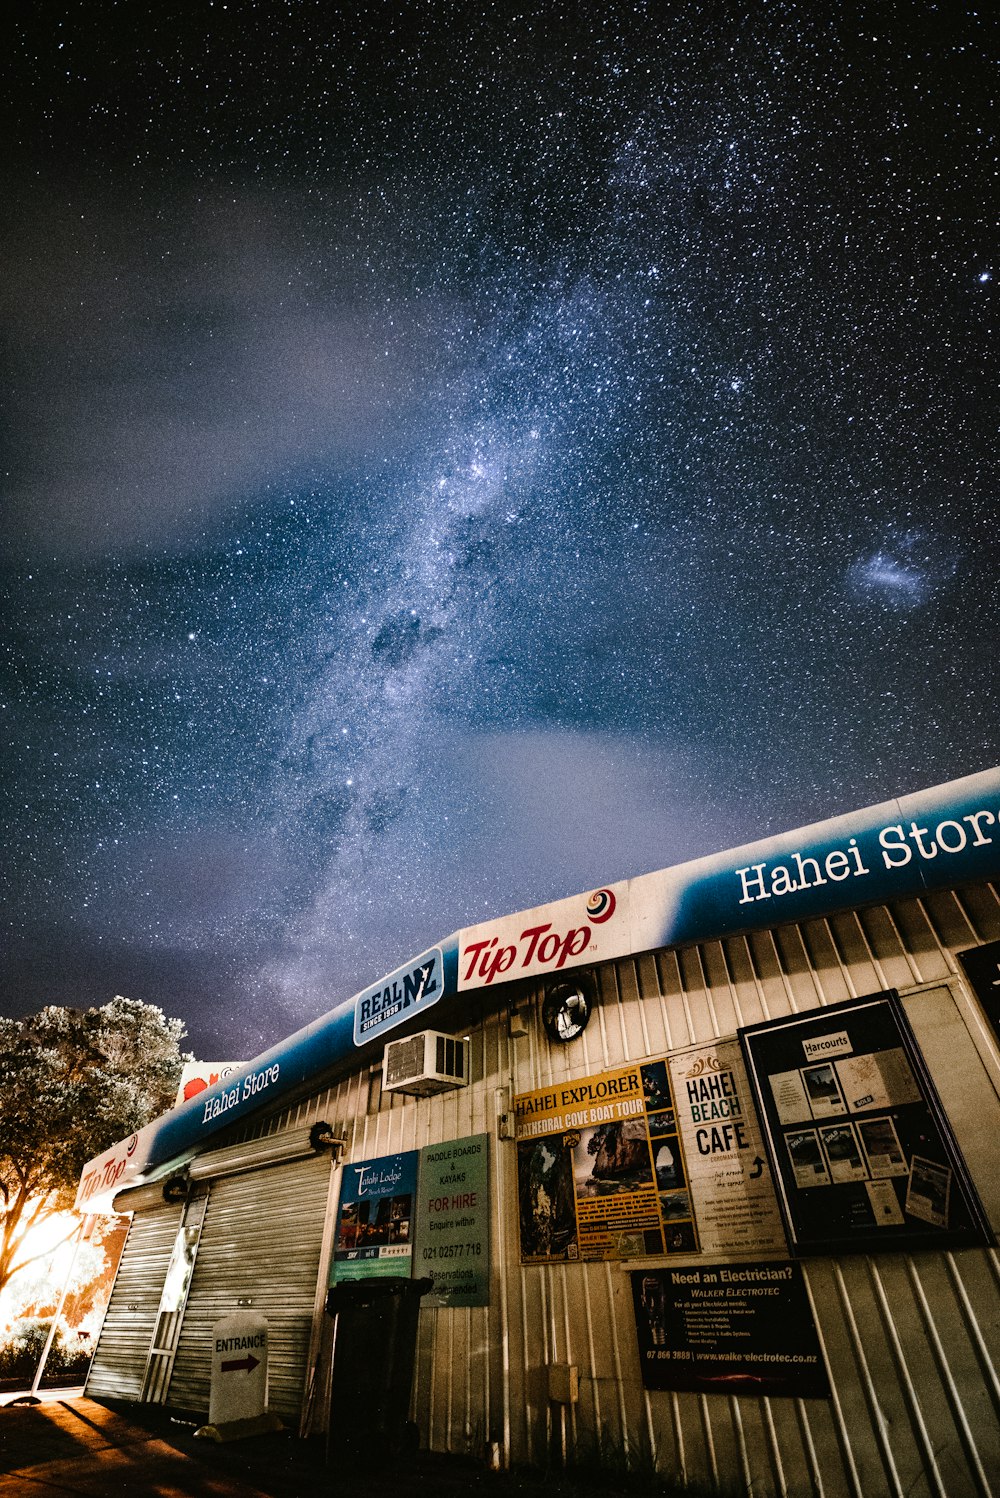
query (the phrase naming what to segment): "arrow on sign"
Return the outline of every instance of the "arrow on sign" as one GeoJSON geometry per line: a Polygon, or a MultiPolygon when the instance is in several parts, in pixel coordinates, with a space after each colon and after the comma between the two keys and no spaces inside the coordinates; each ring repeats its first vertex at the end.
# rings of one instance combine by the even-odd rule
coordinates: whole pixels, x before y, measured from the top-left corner
{"type": "Polygon", "coordinates": [[[221,1372],[245,1370],[248,1375],[260,1364],[260,1360],[256,1359],[252,1354],[248,1353],[244,1358],[236,1360],[224,1361],[221,1364],[221,1372]]]}

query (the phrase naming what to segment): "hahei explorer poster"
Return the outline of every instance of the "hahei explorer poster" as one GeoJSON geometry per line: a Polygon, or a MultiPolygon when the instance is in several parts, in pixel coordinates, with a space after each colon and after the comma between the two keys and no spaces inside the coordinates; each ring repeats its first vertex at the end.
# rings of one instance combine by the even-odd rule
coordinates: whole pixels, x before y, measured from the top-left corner
{"type": "Polygon", "coordinates": [[[667,1067],[661,1060],[539,1089],[515,1098],[521,1255],[523,1263],[634,1258],[665,1253],[692,1253],[698,1250],[683,1144],[679,1135],[667,1067]]]}

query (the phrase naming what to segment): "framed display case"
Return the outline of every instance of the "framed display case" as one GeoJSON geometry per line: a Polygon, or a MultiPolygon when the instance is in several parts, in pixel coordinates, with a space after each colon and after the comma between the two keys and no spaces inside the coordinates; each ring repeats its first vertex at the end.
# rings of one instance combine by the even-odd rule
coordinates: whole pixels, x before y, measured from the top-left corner
{"type": "Polygon", "coordinates": [[[796,1256],[992,1243],[988,1223],[897,994],[891,990],[740,1029],[739,1038],[758,1110],[791,1251],[796,1256]]]}

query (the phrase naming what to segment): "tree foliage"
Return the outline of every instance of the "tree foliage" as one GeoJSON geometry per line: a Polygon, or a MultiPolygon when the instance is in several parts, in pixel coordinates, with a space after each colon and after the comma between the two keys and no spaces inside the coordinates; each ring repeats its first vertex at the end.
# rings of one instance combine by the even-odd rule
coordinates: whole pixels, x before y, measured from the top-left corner
{"type": "Polygon", "coordinates": [[[104,1006],[81,1011],[50,1006],[23,1020],[0,1019],[0,1290],[32,1256],[27,1239],[32,1228],[55,1211],[72,1205],[83,1164],[172,1105],[185,1055],[179,1049],[185,1030],[182,1020],[168,1019],[158,1007],[117,996],[104,1006]]]}

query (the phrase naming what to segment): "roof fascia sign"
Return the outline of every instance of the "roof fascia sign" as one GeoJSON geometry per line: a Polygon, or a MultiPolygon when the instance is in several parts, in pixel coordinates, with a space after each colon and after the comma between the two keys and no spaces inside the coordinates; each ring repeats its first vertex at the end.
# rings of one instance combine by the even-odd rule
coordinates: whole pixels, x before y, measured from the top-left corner
{"type": "Polygon", "coordinates": [[[626,882],[468,928],[459,933],[458,989],[472,990],[619,957],[819,916],[863,904],[872,904],[1000,874],[1000,770],[993,770],[715,855],[634,878],[626,882]]]}
{"type": "Polygon", "coordinates": [[[259,1056],[242,1070],[156,1120],[85,1166],[77,1198],[77,1210],[107,1210],[116,1191],[162,1174],[165,1163],[178,1164],[204,1148],[214,1133],[280,1100],[302,1084],[430,1008],[443,995],[584,966],[622,956],[810,918],[862,904],[876,903],[1000,875],[1000,768],[992,770],[775,837],[465,929],[397,969],[259,1056]]]}
{"type": "Polygon", "coordinates": [[[467,928],[459,932],[458,991],[484,988],[496,984],[595,963],[627,954],[631,949],[631,883],[623,882],[600,888],[589,895],[580,895],[467,928]]]}
{"type": "Polygon", "coordinates": [[[695,862],[631,880],[632,951],[653,950],[816,917],[860,905],[879,903],[994,877],[1000,872],[1000,769],[994,769],[695,862]]]}

